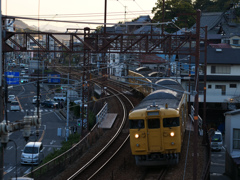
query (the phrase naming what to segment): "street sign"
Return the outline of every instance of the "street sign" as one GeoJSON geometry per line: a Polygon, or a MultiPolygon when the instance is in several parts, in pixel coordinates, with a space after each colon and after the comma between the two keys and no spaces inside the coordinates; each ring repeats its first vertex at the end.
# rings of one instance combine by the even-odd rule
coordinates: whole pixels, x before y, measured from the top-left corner
{"type": "Polygon", "coordinates": [[[60,83],[60,74],[48,74],[48,83],[60,83]]]}
{"type": "Polygon", "coordinates": [[[19,72],[5,72],[5,76],[7,81],[7,84],[19,84],[19,72]]]}

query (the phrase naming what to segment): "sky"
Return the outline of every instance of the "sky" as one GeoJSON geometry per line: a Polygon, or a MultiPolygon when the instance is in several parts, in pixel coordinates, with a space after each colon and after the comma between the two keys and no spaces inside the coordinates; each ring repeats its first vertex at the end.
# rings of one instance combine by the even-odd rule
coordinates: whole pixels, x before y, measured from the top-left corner
{"type": "MultiPolygon", "coordinates": [[[[40,30],[53,29],[55,30],[66,31],[66,28],[80,28],[89,27],[93,29],[103,24],[93,24],[96,23],[104,23],[104,18],[105,0],[1,0],[1,7],[2,15],[17,16],[35,18],[55,20],[74,21],[74,23],[68,23],[50,22],[33,20],[21,20],[31,26],[34,25],[40,28],[40,30]]],[[[116,23],[120,22],[129,21],[138,17],[141,15],[149,15],[152,17],[151,11],[157,1],[158,0],[107,0],[107,23],[116,23]]],[[[113,26],[109,24],[108,26],[113,26]]]]}

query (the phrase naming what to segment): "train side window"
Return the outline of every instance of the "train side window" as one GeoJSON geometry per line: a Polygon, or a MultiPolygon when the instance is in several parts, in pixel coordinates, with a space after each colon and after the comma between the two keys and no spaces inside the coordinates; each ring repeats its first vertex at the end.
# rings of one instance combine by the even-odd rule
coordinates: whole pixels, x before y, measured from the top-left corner
{"type": "Polygon", "coordinates": [[[144,120],[130,120],[129,122],[130,126],[130,129],[141,129],[145,128],[144,124],[144,120]]]}
{"type": "Polygon", "coordinates": [[[166,127],[174,127],[179,126],[179,118],[177,117],[175,118],[164,118],[163,121],[163,126],[166,127]]]}
{"type": "Polygon", "coordinates": [[[153,129],[160,128],[160,120],[158,119],[148,119],[148,127],[149,129],[153,129]]]}

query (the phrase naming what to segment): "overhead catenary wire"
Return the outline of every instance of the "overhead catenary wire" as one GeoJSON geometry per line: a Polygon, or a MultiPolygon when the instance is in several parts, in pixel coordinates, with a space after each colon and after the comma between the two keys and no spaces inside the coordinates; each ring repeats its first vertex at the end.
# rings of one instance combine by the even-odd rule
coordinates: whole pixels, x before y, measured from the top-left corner
{"type": "MultiPolygon", "coordinates": [[[[24,17],[14,16],[3,16],[3,18],[12,19],[23,19],[27,20],[40,21],[46,21],[57,22],[66,23],[83,24],[89,24],[104,25],[104,24],[109,25],[115,25],[118,23],[106,23],[92,22],[88,22],[76,21],[72,21],[56,20],[47,19],[35,18],[24,17]]],[[[133,23],[135,22],[131,23],[131,25],[154,25],[169,24],[173,22],[165,22],[149,23],[151,22],[143,23],[133,23]]],[[[123,25],[125,24],[120,24],[123,25]]]]}

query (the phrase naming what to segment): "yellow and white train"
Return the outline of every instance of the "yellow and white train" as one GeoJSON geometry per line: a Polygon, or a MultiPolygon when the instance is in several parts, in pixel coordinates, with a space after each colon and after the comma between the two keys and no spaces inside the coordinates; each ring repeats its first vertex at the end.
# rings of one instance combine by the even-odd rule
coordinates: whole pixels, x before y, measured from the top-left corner
{"type": "Polygon", "coordinates": [[[139,90],[145,95],[147,95],[129,114],[130,138],[131,154],[135,156],[136,164],[140,166],[172,165],[178,163],[181,152],[186,123],[188,116],[187,95],[185,94],[181,84],[176,81],[169,78],[167,79],[162,78],[154,83],[152,83],[152,86],[145,87],[146,83],[153,82],[141,73],[132,71],[130,71],[129,74],[129,81],[134,89],[139,90]],[[141,76],[146,80],[135,79],[132,77],[138,77],[141,76]],[[140,81],[143,85],[145,83],[144,87],[138,86],[140,81]]]}

